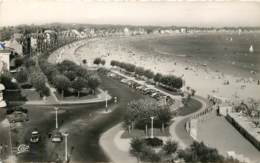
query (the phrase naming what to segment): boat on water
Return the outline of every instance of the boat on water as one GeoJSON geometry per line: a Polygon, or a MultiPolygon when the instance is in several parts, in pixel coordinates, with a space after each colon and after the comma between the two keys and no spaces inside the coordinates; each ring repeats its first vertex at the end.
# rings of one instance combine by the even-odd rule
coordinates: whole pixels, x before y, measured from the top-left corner
{"type": "Polygon", "coordinates": [[[253,45],[251,45],[249,49],[249,52],[252,53],[254,52],[253,45]]]}

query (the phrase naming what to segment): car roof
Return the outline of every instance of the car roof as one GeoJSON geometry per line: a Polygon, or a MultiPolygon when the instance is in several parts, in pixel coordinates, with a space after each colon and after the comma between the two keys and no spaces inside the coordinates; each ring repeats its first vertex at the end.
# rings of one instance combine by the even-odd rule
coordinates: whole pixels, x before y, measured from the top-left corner
{"type": "Polygon", "coordinates": [[[39,132],[35,130],[36,131],[32,131],[32,134],[39,134],[39,132]]]}

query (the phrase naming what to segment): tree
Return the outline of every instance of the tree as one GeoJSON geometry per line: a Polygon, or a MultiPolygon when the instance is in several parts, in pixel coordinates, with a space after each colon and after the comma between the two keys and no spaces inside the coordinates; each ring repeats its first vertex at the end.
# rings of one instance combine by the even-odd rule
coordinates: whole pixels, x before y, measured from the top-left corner
{"type": "Polygon", "coordinates": [[[148,123],[149,125],[151,121],[150,117],[152,116],[155,117],[154,122],[154,127],[159,127],[163,125],[168,125],[172,117],[172,115],[168,106],[160,106],[155,100],[147,99],[142,99],[138,100],[134,100],[130,102],[127,106],[125,115],[124,116],[124,124],[126,128],[130,123],[134,122],[135,127],[142,129],[145,129],[145,127],[148,123]]]}
{"type": "Polygon", "coordinates": [[[73,61],[67,60],[62,61],[61,63],[57,64],[57,68],[60,72],[64,73],[62,72],[69,71],[74,71],[75,69],[78,65],[76,65],[73,61]]]}
{"type": "Polygon", "coordinates": [[[24,59],[21,57],[17,57],[15,60],[15,66],[16,68],[21,66],[24,62],[24,59]]]}
{"type": "Polygon", "coordinates": [[[31,74],[31,82],[34,88],[38,91],[42,89],[44,89],[45,85],[45,78],[43,74],[41,72],[37,71],[33,71],[31,74]]]}
{"type": "Polygon", "coordinates": [[[135,73],[140,76],[143,76],[145,71],[143,67],[136,67],[135,69],[135,73]]]}
{"type": "Polygon", "coordinates": [[[161,106],[159,107],[158,107],[157,111],[157,115],[159,122],[160,124],[161,122],[162,132],[164,129],[165,125],[169,125],[167,124],[171,121],[172,117],[173,117],[171,112],[168,106],[161,106]]]}
{"type": "Polygon", "coordinates": [[[26,68],[32,67],[36,65],[36,63],[32,58],[28,58],[25,60],[25,64],[26,68]]]}
{"type": "Polygon", "coordinates": [[[62,97],[63,99],[64,95],[64,90],[67,90],[68,89],[70,85],[70,81],[66,76],[62,75],[56,75],[58,76],[54,77],[53,82],[54,86],[59,90],[61,91],[62,97]]]}
{"type": "Polygon", "coordinates": [[[101,58],[95,58],[93,62],[94,64],[99,65],[101,62],[101,58]]]}
{"type": "Polygon", "coordinates": [[[114,60],[113,59],[110,63],[111,66],[117,66],[117,64],[118,62],[114,60]]]}
{"type": "Polygon", "coordinates": [[[73,81],[77,76],[75,72],[73,71],[67,71],[63,73],[70,81],[73,81]]]}
{"type": "Polygon", "coordinates": [[[92,91],[94,95],[95,93],[96,88],[100,85],[101,81],[99,77],[96,75],[91,75],[89,78],[87,84],[88,82],[88,86],[92,91]]]}
{"type": "Polygon", "coordinates": [[[162,148],[165,153],[169,155],[170,155],[176,152],[178,148],[178,143],[174,141],[170,140],[167,140],[163,147],[162,148]]]}
{"type": "Polygon", "coordinates": [[[223,156],[221,156],[215,148],[212,148],[205,146],[206,145],[202,142],[199,143],[199,142],[194,141],[190,146],[190,147],[185,150],[180,150],[178,154],[179,158],[183,158],[185,161],[186,162],[206,162],[204,163],[211,162],[223,162],[224,159],[223,156]]]}
{"type": "Polygon", "coordinates": [[[106,62],[103,58],[101,61],[102,66],[103,65],[104,66],[106,62]]]}
{"type": "Polygon", "coordinates": [[[87,60],[85,59],[83,59],[82,62],[83,64],[87,64],[87,60]]]}
{"type": "Polygon", "coordinates": [[[84,78],[80,77],[77,78],[73,81],[72,82],[71,86],[76,92],[77,90],[78,95],[78,99],[80,97],[80,93],[84,87],[86,87],[87,82],[84,78]]]}
{"type": "Polygon", "coordinates": [[[156,82],[160,82],[162,77],[162,74],[160,73],[156,73],[156,75],[154,77],[154,81],[156,82]]]}
{"type": "Polygon", "coordinates": [[[144,76],[145,76],[149,79],[153,79],[154,75],[154,73],[150,70],[148,69],[144,71],[144,76]]]}
{"type": "Polygon", "coordinates": [[[22,70],[18,72],[17,73],[15,76],[16,80],[20,83],[23,83],[27,81],[28,79],[28,75],[26,71],[24,70],[22,70]]]}

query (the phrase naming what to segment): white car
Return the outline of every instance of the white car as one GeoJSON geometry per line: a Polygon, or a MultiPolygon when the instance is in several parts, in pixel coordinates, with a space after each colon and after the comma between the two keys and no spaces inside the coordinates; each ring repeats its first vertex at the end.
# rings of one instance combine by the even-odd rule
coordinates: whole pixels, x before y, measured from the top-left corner
{"type": "Polygon", "coordinates": [[[55,143],[57,143],[62,142],[63,138],[61,132],[57,131],[59,130],[54,130],[52,133],[51,137],[51,141],[55,143]]]}

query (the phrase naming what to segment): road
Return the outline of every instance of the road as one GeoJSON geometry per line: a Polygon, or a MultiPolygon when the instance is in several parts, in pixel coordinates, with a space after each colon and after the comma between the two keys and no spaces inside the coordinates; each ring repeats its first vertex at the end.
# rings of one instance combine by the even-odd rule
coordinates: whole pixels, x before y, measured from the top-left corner
{"type": "MultiPolygon", "coordinates": [[[[126,106],[128,102],[134,99],[144,98],[145,97],[117,81],[104,76],[102,76],[102,89],[107,90],[113,96],[118,97],[118,103],[116,104],[111,103],[109,106],[114,110],[110,113],[105,113],[105,103],[100,103],[81,105],[65,105],[59,106],[59,115],[58,117],[60,126],[60,130],[69,132],[68,143],[69,153],[72,154],[71,160],[74,162],[110,162],[109,158],[103,152],[98,143],[100,135],[105,131],[120,121],[125,111],[126,106]]],[[[60,158],[64,159],[64,143],[53,144],[48,137],[48,133],[55,129],[55,114],[53,106],[23,106],[29,110],[29,114],[30,120],[20,125],[14,130],[12,132],[13,146],[17,146],[19,144],[29,144],[30,134],[33,129],[36,128],[41,132],[41,142],[37,144],[30,144],[31,148],[30,152],[24,153],[17,156],[20,163],[23,162],[35,161],[39,162],[54,161],[60,158]]]]}

